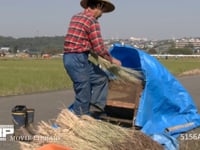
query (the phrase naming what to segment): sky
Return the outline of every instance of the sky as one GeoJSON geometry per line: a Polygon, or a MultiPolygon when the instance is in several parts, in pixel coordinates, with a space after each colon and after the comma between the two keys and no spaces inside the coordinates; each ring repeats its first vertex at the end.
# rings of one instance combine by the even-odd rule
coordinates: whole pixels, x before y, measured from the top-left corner
{"type": "MultiPolygon", "coordinates": [[[[200,37],[200,0],[110,0],[116,7],[115,11],[109,13],[105,13],[99,20],[101,27],[102,35],[104,39],[129,38],[131,37],[144,38],[155,40],[189,37],[200,37]]],[[[83,10],[80,5],[80,0],[0,0],[0,36],[9,36],[17,38],[25,37],[48,36],[64,36],[66,33],[70,19],[73,15],[83,10]]]]}

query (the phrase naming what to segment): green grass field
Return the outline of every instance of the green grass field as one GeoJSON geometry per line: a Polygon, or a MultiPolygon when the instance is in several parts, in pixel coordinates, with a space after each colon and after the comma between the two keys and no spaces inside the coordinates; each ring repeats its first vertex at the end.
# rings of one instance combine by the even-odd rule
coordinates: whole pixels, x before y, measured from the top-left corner
{"type": "MultiPolygon", "coordinates": [[[[63,89],[72,88],[72,83],[65,71],[63,66],[62,59],[47,59],[49,60],[41,59],[0,59],[0,96],[15,95],[46,91],[59,90],[63,89]]],[[[177,75],[183,72],[194,69],[200,68],[200,59],[177,59],[179,60],[171,59],[166,60],[162,58],[160,61],[172,74],[177,75]]]]}
{"type": "Polygon", "coordinates": [[[161,59],[160,61],[173,75],[177,76],[182,73],[188,71],[196,69],[200,69],[200,58],[182,58],[176,59],[173,58],[169,59],[161,59]]]}
{"type": "Polygon", "coordinates": [[[63,66],[62,61],[61,59],[53,59],[49,60],[39,59],[0,59],[0,96],[11,95],[15,95],[29,93],[44,91],[58,90],[70,87],[72,87],[71,81],[68,76],[67,76],[63,66]]]}

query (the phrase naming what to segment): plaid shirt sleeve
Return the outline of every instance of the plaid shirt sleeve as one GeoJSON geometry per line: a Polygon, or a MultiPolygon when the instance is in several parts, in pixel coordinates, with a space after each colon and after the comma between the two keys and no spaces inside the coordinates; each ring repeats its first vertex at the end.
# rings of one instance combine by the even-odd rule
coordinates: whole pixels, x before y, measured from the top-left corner
{"type": "Polygon", "coordinates": [[[91,42],[91,44],[93,48],[94,53],[95,53],[100,56],[106,59],[111,62],[112,62],[112,58],[104,44],[101,34],[100,27],[99,23],[96,20],[90,27],[89,38],[91,42]]]}

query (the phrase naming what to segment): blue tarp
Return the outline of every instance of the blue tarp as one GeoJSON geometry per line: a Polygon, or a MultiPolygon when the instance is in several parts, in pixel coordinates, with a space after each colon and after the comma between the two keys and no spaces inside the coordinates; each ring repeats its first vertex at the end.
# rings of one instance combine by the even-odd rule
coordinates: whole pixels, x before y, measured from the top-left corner
{"type": "Polygon", "coordinates": [[[128,45],[114,44],[110,50],[110,54],[114,57],[122,61],[122,66],[130,68],[137,70],[142,71],[145,77],[146,84],[141,97],[135,123],[136,126],[142,127],[142,131],[149,136],[165,134],[166,128],[173,127],[178,125],[189,124],[189,126],[186,125],[185,128],[177,129],[167,133],[170,136],[176,137],[182,132],[187,131],[200,126],[200,116],[198,112],[197,108],[191,96],[175,77],[154,57],[146,53],[142,50],[132,47],[128,45]]]}

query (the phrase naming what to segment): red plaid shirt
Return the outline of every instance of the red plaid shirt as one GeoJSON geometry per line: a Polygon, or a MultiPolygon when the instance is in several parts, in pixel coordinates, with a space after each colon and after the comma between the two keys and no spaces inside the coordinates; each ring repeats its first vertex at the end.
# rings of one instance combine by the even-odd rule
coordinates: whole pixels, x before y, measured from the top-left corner
{"type": "Polygon", "coordinates": [[[99,22],[97,20],[89,10],[86,10],[73,16],[70,23],[69,27],[68,32],[65,38],[64,49],[64,53],[73,53],[71,52],[79,53],[89,51],[91,50],[98,55],[99,55],[108,60],[111,61],[112,58],[111,57],[103,42],[103,40],[101,34],[99,22]]]}

